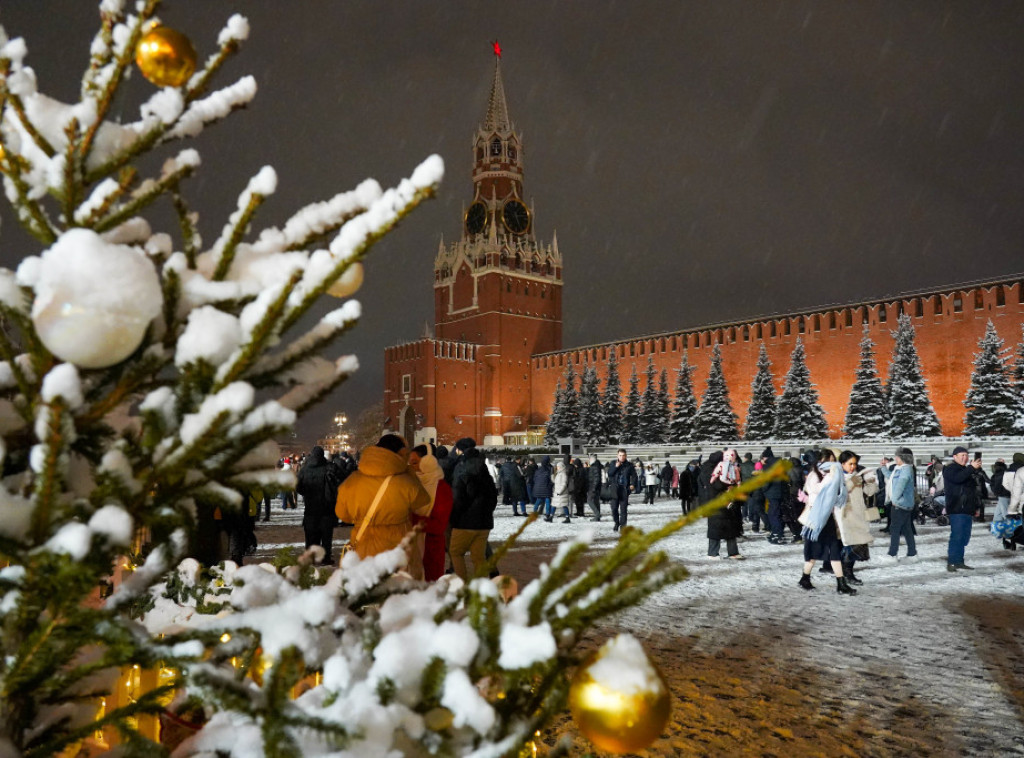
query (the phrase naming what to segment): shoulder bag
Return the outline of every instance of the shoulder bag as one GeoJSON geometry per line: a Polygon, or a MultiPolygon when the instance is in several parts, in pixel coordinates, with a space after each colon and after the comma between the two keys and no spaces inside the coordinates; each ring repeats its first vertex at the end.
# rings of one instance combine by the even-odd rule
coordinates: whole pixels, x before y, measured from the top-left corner
{"type": "Polygon", "coordinates": [[[393,476],[387,476],[380,486],[370,507],[365,516],[362,520],[358,531],[354,537],[350,537],[349,541],[341,547],[341,558],[343,559],[346,553],[355,550],[355,546],[364,533],[372,518],[393,476]]]}

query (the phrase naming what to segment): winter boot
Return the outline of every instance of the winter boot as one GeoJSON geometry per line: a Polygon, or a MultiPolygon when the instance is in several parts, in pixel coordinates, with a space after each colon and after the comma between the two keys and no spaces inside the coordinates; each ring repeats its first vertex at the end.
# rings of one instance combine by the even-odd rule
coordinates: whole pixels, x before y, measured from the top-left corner
{"type": "Polygon", "coordinates": [[[821,574],[825,574],[834,575],[833,569],[831,565],[828,561],[824,561],[818,571],[821,574]]]}
{"type": "Polygon", "coordinates": [[[853,571],[853,563],[842,563],[843,575],[849,584],[856,585],[862,585],[863,581],[856,577],[853,571]]]}
{"type": "Polygon", "coordinates": [[[853,595],[857,594],[857,590],[850,587],[845,577],[837,577],[837,593],[842,594],[853,595]]]}
{"type": "Polygon", "coordinates": [[[799,586],[806,590],[810,590],[815,589],[814,585],[811,583],[811,579],[809,574],[802,574],[801,578],[799,582],[799,586]]]}

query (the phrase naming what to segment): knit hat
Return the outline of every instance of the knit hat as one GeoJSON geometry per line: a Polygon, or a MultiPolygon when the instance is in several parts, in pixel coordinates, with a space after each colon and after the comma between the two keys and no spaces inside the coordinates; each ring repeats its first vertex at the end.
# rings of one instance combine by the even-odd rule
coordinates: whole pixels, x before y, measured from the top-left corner
{"type": "Polygon", "coordinates": [[[1013,454],[1012,458],[1013,464],[1024,465],[1024,453],[1017,452],[1013,454]]]}
{"type": "Polygon", "coordinates": [[[760,458],[762,459],[771,458],[775,457],[771,447],[767,446],[761,454],[760,458]]]}
{"type": "Polygon", "coordinates": [[[955,456],[961,453],[967,453],[969,452],[967,448],[963,446],[957,446],[952,450],[952,455],[955,456]]]}
{"type": "Polygon", "coordinates": [[[391,451],[392,452],[397,453],[401,450],[406,447],[406,442],[401,436],[392,434],[386,434],[380,438],[376,444],[376,447],[380,447],[391,451]]]}
{"type": "Polygon", "coordinates": [[[464,452],[472,448],[476,447],[475,441],[471,438],[467,437],[459,440],[455,443],[455,449],[459,451],[464,452]]]}

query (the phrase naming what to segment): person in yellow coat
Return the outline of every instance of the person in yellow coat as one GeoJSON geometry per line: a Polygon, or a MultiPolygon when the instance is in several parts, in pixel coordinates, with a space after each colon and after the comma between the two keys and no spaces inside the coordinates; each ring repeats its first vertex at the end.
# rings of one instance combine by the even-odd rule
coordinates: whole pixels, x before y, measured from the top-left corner
{"type": "MultiPolygon", "coordinates": [[[[397,547],[412,528],[410,514],[427,515],[432,500],[408,465],[409,451],[403,438],[397,435],[385,435],[375,445],[362,450],[357,468],[338,488],[335,513],[341,521],[352,523],[352,540],[356,552],[362,559],[397,547]],[[388,476],[392,476],[365,528],[364,522],[378,493],[388,476]]],[[[410,556],[410,560],[417,560],[419,556],[410,556]]]]}

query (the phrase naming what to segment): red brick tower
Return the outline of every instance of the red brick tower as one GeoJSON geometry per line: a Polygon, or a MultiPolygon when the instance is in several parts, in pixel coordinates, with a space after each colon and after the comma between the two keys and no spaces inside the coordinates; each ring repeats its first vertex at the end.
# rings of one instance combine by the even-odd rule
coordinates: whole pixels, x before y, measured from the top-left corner
{"type": "MultiPolygon", "coordinates": [[[[461,239],[447,247],[442,240],[435,262],[434,280],[436,340],[477,344],[475,396],[457,404],[468,412],[452,414],[456,423],[480,442],[499,445],[505,433],[527,430],[528,425],[542,423],[547,419],[531,417],[531,355],[562,349],[562,260],[555,236],[548,246],[537,242],[533,210],[526,205],[523,189],[523,143],[510,119],[501,76],[500,53],[496,47],[494,75],[486,116],[473,140],[472,199],[464,215],[461,239]]],[[[449,419],[438,418],[433,421],[439,429],[447,427],[449,419]]]]}

